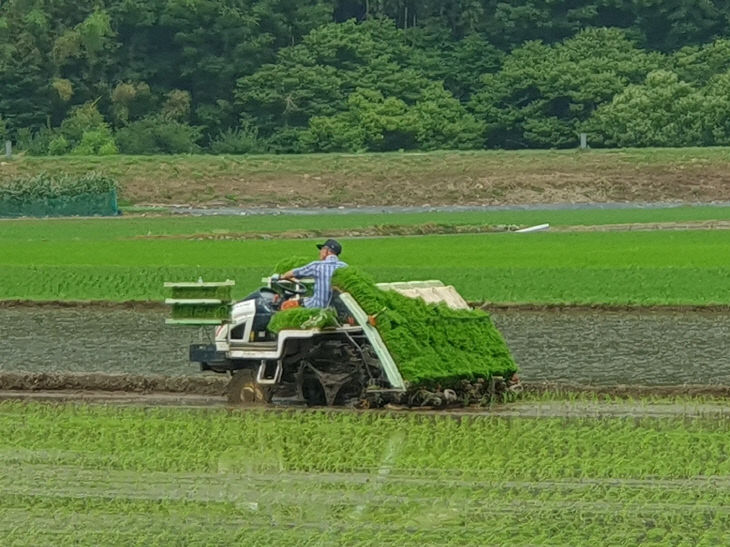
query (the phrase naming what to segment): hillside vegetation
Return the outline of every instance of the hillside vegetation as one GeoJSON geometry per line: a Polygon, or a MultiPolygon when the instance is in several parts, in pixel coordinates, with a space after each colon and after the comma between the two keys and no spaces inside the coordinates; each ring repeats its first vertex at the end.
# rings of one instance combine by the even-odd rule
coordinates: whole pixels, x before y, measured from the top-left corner
{"type": "Polygon", "coordinates": [[[587,2],[524,0],[506,3],[495,0],[309,0],[291,3],[278,0],[72,0],[51,2],[8,0],[0,12],[0,139],[11,138],[19,148],[36,155],[94,155],[211,152],[216,154],[505,148],[570,148],[578,145],[580,132],[587,132],[592,146],[702,146],[730,144],[730,4],[720,0],[684,0],[670,3],[594,0],[587,2]]]}

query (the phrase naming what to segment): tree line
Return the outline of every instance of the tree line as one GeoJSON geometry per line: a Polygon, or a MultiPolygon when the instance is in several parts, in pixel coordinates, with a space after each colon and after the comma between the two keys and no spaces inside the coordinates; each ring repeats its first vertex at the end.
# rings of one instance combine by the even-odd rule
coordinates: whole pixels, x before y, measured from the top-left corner
{"type": "Polygon", "coordinates": [[[508,3],[490,0],[10,0],[0,4],[0,137],[33,154],[176,153],[206,151],[211,153],[364,151],[503,148],[560,148],[577,146],[580,132],[588,133],[591,146],[702,146],[730,144],[730,3],[718,0],[520,0],[508,3]]]}

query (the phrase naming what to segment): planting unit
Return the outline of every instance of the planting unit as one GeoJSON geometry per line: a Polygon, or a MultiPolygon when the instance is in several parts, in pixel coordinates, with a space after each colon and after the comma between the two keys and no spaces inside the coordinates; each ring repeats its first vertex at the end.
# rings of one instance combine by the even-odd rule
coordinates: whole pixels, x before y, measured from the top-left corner
{"type": "Polygon", "coordinates": [[[229,401],[235,403],[269,403],[318,405],[379,406],[388,403],[440,406],[450,403],[484,402],[516,386],[516,367],[502,338],[485,312],[471,310],[455,289],[437,281],[377,285],[367,276],[350,267],[338,271],[333,279],[335,290],[330,308],[320,310],[300,308],[281,310],[282,302],[298,299],[308,291],[306,280],[291,282],[274,277],[265,279],[266,285],[240,301],[229,305],[229,300],[210,296],[229,289],[233,283],[165,283],[174,295],[165,302],[173,306],[171,323],[190,325],[216,325],[215,333],[208,342],[190,345],[190,360],[199,363],[202,369],[231,375],[228,392],[229,401]]]}

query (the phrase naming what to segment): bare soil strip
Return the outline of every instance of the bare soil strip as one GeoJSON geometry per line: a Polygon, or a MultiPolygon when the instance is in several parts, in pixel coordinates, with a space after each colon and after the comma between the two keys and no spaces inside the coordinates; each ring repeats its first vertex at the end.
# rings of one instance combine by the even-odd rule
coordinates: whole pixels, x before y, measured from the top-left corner
{"type": "MultiPolygon", "coordinates": [[[[259,240],[282,239],[311,239],[325,237],[352,238],[395,237],[429,235],[469,234],[513,232],[521,227],[516,225],[445,224],[426,223],[417,225],[378,225],[354,229],[338,230],[303,230],[276,232],[241,232],[141,235],[128,238],[139,240],[153,239],[176,240],[259,240]]],[[[551,227],[552,232],[604,232],[690,230],[730,230],[730,221],[713,220],[711,221],[663,222],[655,223],[631,223],[596,225],[576,225],[551,227]]]]}
{"type": "Polygon", "coordinates": [[[200,407],[221,407],[226,405],[226,399],[222,397],[200,395],[187,393],[165,392],[144,393],[89,390],[26,391],[22,390],[0,390],[0,400],[11,400],[53,403],[63,403],[70,402],[94,404],[105,404],[128,406],[167,406],[193,408],[200,407]]]}
{"type": "Polygon", "coordinates": [[[91,393],[96,392],[104,395],[115,392],[146,395],[163,393],[204,395],[205,396],[224,396],[229,378],[224,375],[172,376],[162,376],[123,374],[84,373],[51,373],[0,372],[0,392],[52,393],[65,392],[73,399],[85,396],[77,392],[91,393]]]}
{"type": "Polygon", "coordinates": [[[629,223],[594,225],[576,225],[551,227],[551,231],[564,232],[603,232],[644,231],[683,230],[725,230],[730,229],[730,221],[722,220],[711,220],[707,221],[662,222],[650,223],[629,223]]]}
{"type": "Polygon", "coordinates": [[[0,308],[26,308],[30,309],[41,308],[73,308],[102,310],[106,309],[113,310],[154,311],[169,311],[169,306],[165,305],[162,301],[104,301],[100,300],[90,301],[66,300],[50,300],[46,301],[40,300],[7,299],[5,300],[0,300],[0,308]]]}
{"type": "MultiPolygon", "coordinates": [[[[227,375],[210,373],[193,376],[175,376],[91,373],[35,372],[0,372],[0,391],[43,392],[74,391],[97,392],[121,392],[147,395],[159,393],[182,393],[211,396],[223,396],[229,379],[227,375]]],[[[730,398],[730,386],[718,385],[647,386],[637,385],[590,385],[553,382],[522,382],[522,388],[527,393],[536,395],[545,394],[553,394],[558,396],[583,395],[608,396],[615,398],[688,396],[701,397],[730,398]]]]}
{"type": "MultiPolygon", "coordinates": [[[[458,415],[475,414],[511,417],[577,417],[581,416],[648,417],[730,415],[730,409],[724,403],[730,396],[730,386],[589,386],[542,382],[524,384],[525,393],[542,394],[566,399],[542,401],[527,400],[487,407],[445,408],[420,407],[410,408],[393,405],[381,410],[370,410],[357,412],[411,412],[458,415]],[[716,405],[705,400],[675,402],[659,402],[635,400],[643,397],[691,397],[717,399],[716,405]],[[597,396],[592,400],[573,400],[580,395],[597,396]]],[[[195,407],[228,407],[224,394],[228,376],[176,377],[92,374],[39,373],[6,373],[0,373],[0,400],[17,400],[47,402],[77,402],[95,404],[195,407]]],[[[268,410],[283,410],[286,408],[273,406],[268,410]]],[[[342,408],[333,411],[357,411],[352,409],[342,408]]]]}
{"type": "Polygon", "coordinates": [[[552,382],[523,382],[525,392],[533,394],[548,394],[558,396],[591,395],[618,398],[663,397],[674,397],[678,396],[693,397],[706,397],[724,399],[730,398],[730,386],[722,385],[680,385],[658,386],[624,385],[620,384],[595,386],[589,385],[552,382]]]}
{"type": "Polygon", "coordinates": [[[243,240],[262,239],[266,240],[275,239],[311,239],[325,237],[351,238],[432,235],[490,233],[513,231],[520,228],[516,225],[443,224],[433,223],[426,223],[415,225],[377,225],[360,228],[341,230],[293,230],[277,232],[257,232],[253,231],[241,232],[209,233],[140,235],[128,239],[202,240],[243,240]]]}

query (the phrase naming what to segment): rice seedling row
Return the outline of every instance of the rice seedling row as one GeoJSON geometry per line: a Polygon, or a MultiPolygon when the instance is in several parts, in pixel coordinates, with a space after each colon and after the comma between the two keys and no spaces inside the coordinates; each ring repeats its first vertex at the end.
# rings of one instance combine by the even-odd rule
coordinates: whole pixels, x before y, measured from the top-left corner
{"type": "Polygon", "coordinates": [[[11,543],[97,544],[110,542],[164,544],[184,536],[190,543],[285,543],[314,544],[399,542],[404,544],[565,543],[685,542],[703,545],[726,543],[730,518],[730,473],[726,444],[730,418],[623,419],[619,418],[530,419],[309,412],[261,412],[101,407],[8,403],[0,403],[0,456],[5,464],[0,479],[0,534],[11,543]]]}
{"type": "MultiPolygon", "coordinates": [[[[494,302],[652,304],[728,304],[727,284],[730,277],[730,231],[539,234],[525,236],[504,234],[346,240],[343,259],[373,275],[378,282],[436,278],[453,285],[468,299],[494,302]]],[[[5,280],[0,289],[0,298],[52,300],[162,300],[164,281],[216,280],[235,279],[234,297],[242,297],[260,284],[260,277],[273,273],[274,265],[283,257],[313,255],[312,241],[275,240],[271,241],[66,241],[53,244],[40,241],[0,241],[0,270],[5,280]]]]}

